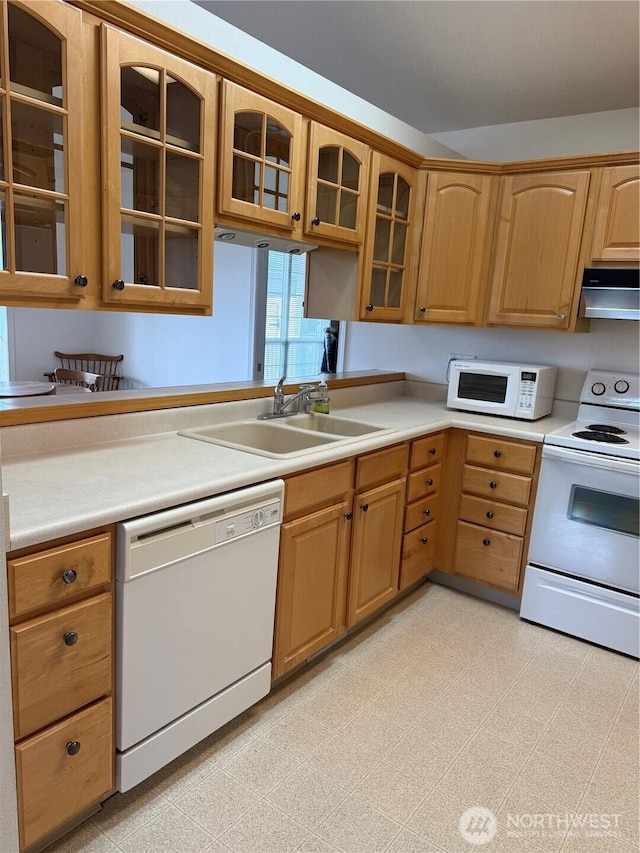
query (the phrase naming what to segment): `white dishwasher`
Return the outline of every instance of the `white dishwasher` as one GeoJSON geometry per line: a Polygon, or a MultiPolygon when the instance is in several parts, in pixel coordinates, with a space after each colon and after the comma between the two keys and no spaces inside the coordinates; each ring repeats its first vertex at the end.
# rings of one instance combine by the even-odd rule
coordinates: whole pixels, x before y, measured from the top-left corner
{"type": "Polygon", "coordinates": [[[266,695],[270,691],[271,662],[279,541],[284,483],[279,479],[117,524],[116,599],[116,712],[117,789],[127,791],[266,695]]]}

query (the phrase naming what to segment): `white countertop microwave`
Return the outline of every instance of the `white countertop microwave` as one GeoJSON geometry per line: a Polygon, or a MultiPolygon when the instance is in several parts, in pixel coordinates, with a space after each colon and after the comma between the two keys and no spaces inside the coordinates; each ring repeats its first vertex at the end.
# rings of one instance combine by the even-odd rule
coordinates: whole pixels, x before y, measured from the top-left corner
{"type": "Polygon", "coordinates": [[[484,362],[477,360],[455,360],[450,363],[447,402],[447,408],[526,420],[535,420],[551,413],[556,379],[556,368],[548,366],[515,364],[498,362],[484,362]]]}

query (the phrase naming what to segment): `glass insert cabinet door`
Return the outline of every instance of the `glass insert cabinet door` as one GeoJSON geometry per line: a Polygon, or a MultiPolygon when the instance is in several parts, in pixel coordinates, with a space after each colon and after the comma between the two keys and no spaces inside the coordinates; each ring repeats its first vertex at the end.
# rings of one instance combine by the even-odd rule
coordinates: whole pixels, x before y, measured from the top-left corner
{"type": "Polygon", "coordinates": [[[103,217],[105,232],[103,301],[120,304],[209,310],[212,306],[213,244],[213,212],[216,124],[216,76],[135,38],[102,25],[102,48],[105,202],[103,217]]]}
{"type": "Polygon", "coordinates": [[[339,240],[354,243],[362,243],[364,236],[369,170],[370,149],[367,145],[312,121],[310,131],[306,214],[304,231],[311,236],[320,235],[339,240]]]}
{"type": "Polygon", "coordinates": [[[375,152],[372,158],[370,201],[365,247],[365,256],[360,314],[360,319],[402,321],[405,317],[410,297],[415,293],[417,270],[418,245],[416,239],[416,197],[419,191],[420,177],[417,170],[375,152]]]}
{"type": "Polygon", "coordinates": [[[304,165],[302,154],[303,121],[300,115],[278,104],[228,81],[222,81],[222,127],[218,205],[220,213],[275,226],[292,233],[302,230],[302,172],[304,165]]]}
{"type": "Polygon", "coordinates": [[[82,62],[78,46],[81,41],[81,12],[63,3],[41,2],[0,3],[0,298],[33,297],[39,301],[49,299],[82,300],[90,289],[82,267],[81,205],[82,191],[82,62]]]}

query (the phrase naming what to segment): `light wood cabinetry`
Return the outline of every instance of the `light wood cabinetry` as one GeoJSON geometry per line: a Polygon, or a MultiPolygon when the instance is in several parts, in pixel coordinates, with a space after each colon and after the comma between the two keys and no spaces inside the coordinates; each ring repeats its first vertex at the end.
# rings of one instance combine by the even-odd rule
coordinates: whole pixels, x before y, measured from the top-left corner
{"type": "Polygon", "coordinates": [[[416,322],[445,323],[477,325],[482,323],[489,266],[491,243],[493,232],[494,198],[498,179],[489,175],[448,172],[431,172],[428,178],[420,265],[414,318],[416,322]]]}
{"type": "Polygon", "coordinates": [[[403,322],[412,310],[415,294],[424,201],[425,174],[375,151],[372,156],[368,212],[359,316],[362,320],[403,322]]]}
{"type": "Polygon", "coordinates": [[[457,440],[460,454],[459,491],[455,527],[451,526],[455,541],[451,570],[454,574],[512,593],[517,593],[521,586],[524,560],[537,481],[540,449],[538,445],[492,436],[470,433],[466,435],[458,433],[457,440]]]}
{"type": "Polygon", "coordinates": [[[301,115],[277,103],[224,79],[222,86],[221,107],[221,134],[218,203],[218,213],[263,225],[267,224],[297,235],[302,233],[304,158],[304,125],[301,115]]]}
{"type": "Polygon", "coordinates": [[[631,261],[640,262],[640,168],[636,165],[604,168],[603,170],[591,257],[593,261],[631,261]]]}
{"type": "Polygon", "coordinates": [[[487,317],[487,324],[509,325],[561,329],[569,329],[576,320],[581,274],[578,267],[591,173],[585,170],[572,172],[554,172],[502,177],[501,190],[487,317]]]}
{"type": "Polygon", "coordinates": [[[83,537],[73,537],[49,547],[10,553],[7,562],[9,597],[10,638],[20,849],[34,845],[95,804],[114,788],[114,758],[112,696],[113,685],[112,532],[108,528],[83,537]]]}
{"type": "Polygon", "coordinates": [[[102,25],[101,62],[102,75],[104,204],[103,299],[107,304],[189,309],[211,309],[212,302],[213,252],[213,205],[216,149],[217,77],[207,71],[107,25],[102,25]]]}

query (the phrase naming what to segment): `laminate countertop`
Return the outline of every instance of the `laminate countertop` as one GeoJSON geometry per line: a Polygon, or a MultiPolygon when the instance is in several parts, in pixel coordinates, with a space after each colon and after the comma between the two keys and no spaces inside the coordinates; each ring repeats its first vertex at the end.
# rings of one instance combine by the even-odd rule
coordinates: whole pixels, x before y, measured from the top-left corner
{"type": "Polygon", "coordinates": [[[9,516],[7,550],[14,550],[213,495],[372,451],[398,442],[451,427],[498,434],[507,437],[542,442],[545,434],[565,425],[574,419],[572,410],[529,422],[448,410],[443,402],[402,395],[402,382],[384,388],[385,398],[372,399],[370,388],[361,401],[351,399],[331,407],[333,414],[393,430],[382,435],[369,435],[339,446],[324,446],[296,458],[274,459],[178,435],[178,430],[256,417],[260,401],[191,407],[165,412],[107,416],[100,418],[4,428],[0,431],[3,491],[8,495],[9,516]]]}

